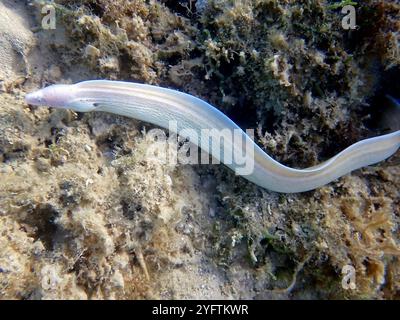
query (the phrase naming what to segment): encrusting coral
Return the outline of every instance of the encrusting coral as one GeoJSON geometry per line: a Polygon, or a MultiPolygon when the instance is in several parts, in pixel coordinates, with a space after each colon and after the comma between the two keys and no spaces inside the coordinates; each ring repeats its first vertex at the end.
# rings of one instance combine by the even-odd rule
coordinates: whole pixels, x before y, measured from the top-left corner
{"type": "MultiPolygon", "coordinates": [[[[95,113],[82,115],[68,111],[29,107],[21,101],[26,90],[46,84],[100,78],[137,81],[173,87],[198,96],[217,106],[244,128],[257,128],[256,141],[273,157],[291,166],[302,167],[319,163],[361,138],[377,134],[378,130],[369,126],[375,115],[385,110],[384,94],[396,95],[400,89],[393,79],[399,76],[399,5],[394,1],[363,1],[356,4],[358,30],[342,30],[342,13],[331,1],[216,0],[198,1],[59,0],[54,3],[57,15],[57,30],[37,30],[36,41],[26,58],[28,71],[24,85],[9,82],[0,99],[0,298],[139,299],[144,298],[398,298],[400,278],[399,255],[399,176],[398,155],[379,165],[362,169],[316,191],[289,195],[268,192],[236,176],[221,166],[176,166],[146,156],[149,149],[167,147],[166,143],[152,140],[147,132],[153,127],[123,117],[95,113]],[[356,269],[356,290],[343,290],[341,269],[348,264],[356,269]],[[47,54],[42,67],[32,59],[39,55],[36,50],[47,54]]],[[[44,1],[34,1],[37,25],[44,1]]]]}

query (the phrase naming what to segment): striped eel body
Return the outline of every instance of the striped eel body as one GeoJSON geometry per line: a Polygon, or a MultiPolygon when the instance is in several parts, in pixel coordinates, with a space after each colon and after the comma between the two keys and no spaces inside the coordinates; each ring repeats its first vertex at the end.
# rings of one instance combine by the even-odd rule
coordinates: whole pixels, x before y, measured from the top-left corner
{"type": "Polygon", "coordinates": [[[244,162],[238,162],[239,154],[253,164],[251,172],[240,174],[246,179],[264,188],[274,191],[287,193],[302,192],[314,189],[324,185],[354,170],[382,161],[395,153],[400,146],[400,130],[395,132],[360,141],[350,146],[330,159],[316,166],[303,169],[294,169],[281,164],[273,159],[266,153],[242,130],[230,119],[216,108],[204,101],[191,95],[174,90],[155,86],[121,81],[95,80],[69,85],[53,85],[26,95],[26,103],[33,105],[42,105],[60,108],[69,108],[77,112],[100,111],[114,113],[154,124],[163,128],[169,128],[170,121],[177,121],[176,133],[183,131],[189,132],[187,136],[189,140],[238,173],[244,162]],[[231,148],[233,154],[231,162],[224,161],[224,150],[222,144],[216,148],[205,147],[210,138],[205,139],[202,135],[203,129],[214,129],[223,132],[224,142],[224,148],[231,148]],[[250,145],[253,152],[247,152],[250,145]],[[230,134],[233,132],[240,134],[230,134]],[[234,139],[228,137],[237,137],[234,139]]]}

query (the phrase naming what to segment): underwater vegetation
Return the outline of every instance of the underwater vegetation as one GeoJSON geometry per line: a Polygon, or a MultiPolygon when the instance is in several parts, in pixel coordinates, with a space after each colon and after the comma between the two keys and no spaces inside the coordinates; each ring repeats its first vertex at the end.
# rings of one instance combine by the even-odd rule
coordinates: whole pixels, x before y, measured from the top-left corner
{"type": "Polygon", "coordinates": [[[5,1],[0,7],[0,28],[11,57],[25,67],[0,76],[0,298],[138,299],[145,298],[363,298],[396,299],[400,294],[399,192],[400,178],[398,154],[383,163],[357,171],[315,191],[288,195],[265,191],[237,176],[222,166],[171,166],[143,156],[156,143],[145,133],[153,127],[131,119],[105,114],[77,114],[70,111],[31,107],[23,103],[24,92],[49,84],[101,78],[143,82],[178,89],[199,97],[218,107],[244,128],[257,128],[256,142],[278,161],[297,168],[314,165],[327,159],[356,141],[385,132],[386,127],[378,126],[378,117],[389,103],[386,94],[399,98],[399,17],[400,5],[394,1],[355,1],[358,27],[354,30],[343,30],[341,7],[346,1],[213,0],[207,1],[78,0],[32,1],[30,6],[14,6],[5,1]],[[13,30],[8,30],[3,20],[3,12],[25,15],[28,25],[16,20],[15,27],[21,27],[21,46],[15,46],[13,30]],[[41,30],[42,6],[49,3],[56,7],[57,29],[41,30]],[[357,288],[348,291],[342,287],[342,268],[347,265],[355,267],[357,288]]]}

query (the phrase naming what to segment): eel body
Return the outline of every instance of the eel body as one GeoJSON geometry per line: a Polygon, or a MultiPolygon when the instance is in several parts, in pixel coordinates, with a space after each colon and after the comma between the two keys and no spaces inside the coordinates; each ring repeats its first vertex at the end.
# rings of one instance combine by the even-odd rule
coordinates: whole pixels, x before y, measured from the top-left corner
{"type": "Polygon", "coordinates": [[[62,108],[69,108],[78,112],[99,111],[108,112],[133,118],[154,124],[163,128],[170,128],[171,121],[175,121],[177,125],[175,129],[176,133],[185,132],[190,141],[209,153],[215,158],[248,180],[262,187],[273,191],[287,193],[302,192],[314,189],[324,185],[356,169],[377,163],[393,155],[400,146],[400,130],[391,133],[360,141],[350,146],[330,159],[314,167],[302,169],[294,169],[281,164],[273,159],[258,146],[243,130],[224,114],[208,103],[191,95],[174,90],[150,85],[119,81],[93,80],[70,85],[53,85],[26,95],[26,103],[33,105],[41,105],[62,108]],[[209,141],[204,141],[202,133],[205,129],[223,131],[224,148],[231,148],[233,154],[232,161],[224,161],[224,150],[222,146],[204,148],[209,141]],[[247,160],[253,165],[249,172],[240,171],[247,160]],[[250,145],[252,152],[247,152],[250,145]]]}

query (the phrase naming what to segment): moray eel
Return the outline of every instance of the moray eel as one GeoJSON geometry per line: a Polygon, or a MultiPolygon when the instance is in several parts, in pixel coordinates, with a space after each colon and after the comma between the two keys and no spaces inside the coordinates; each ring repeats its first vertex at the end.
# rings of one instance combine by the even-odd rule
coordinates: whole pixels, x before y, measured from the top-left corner
{"type": "Polygon", "coordinates": [[[395,153],[400,146],[400,130],[391,133],[360,141],[350,146],[330,159],[316,166],[303,169],[294,169],[281,164],[273,159],[266,153],[242,130],[230,118],[208,103],[191,95],[174,90],[150,85],[119,81],[95,80],[82,82],[70,85],[53,85],[26,95],[26,103],[33,105],[41,105],[59,108],[68,108],[78,112],[103,111],[125,116],[154,124],[163,128],[169,128],[170,121],[176,121],[177,125],[175,129],[177,134],[183,130],[193,133],[187,135],[192,143],[203,149],[248,180],[266,189],[278,192],[291,193],[309,191],[324,185],[354,170],[383,161],[395,153]],[[231,147],[233,154],[238,156],[249,150],[243,146],[250,146],[253,151],[245,153],[246,160],[253,163],[251,172],[241,174],[239,169],[244,164],[238,162],[239,157],[233,157],[232,161],[224,161],[224,151],[222,145],[216,148],[206,148],[202,134],[204,129],[215,129],[223,132],[224,142],[225,147],[231,147]],[[240,134],[235,139],[229,138],[228,132],[235,132],[240,134]]]}

